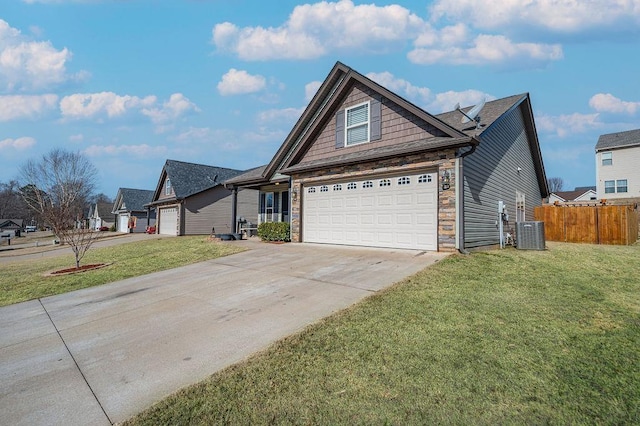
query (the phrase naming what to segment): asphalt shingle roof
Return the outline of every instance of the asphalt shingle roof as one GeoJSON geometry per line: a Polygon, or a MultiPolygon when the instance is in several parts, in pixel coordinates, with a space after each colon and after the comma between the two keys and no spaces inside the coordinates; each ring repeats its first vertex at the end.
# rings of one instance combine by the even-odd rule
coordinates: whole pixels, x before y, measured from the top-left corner
{"type": "Polygon", "coordinates": [[[183,199],[190,196],[224,183],[225,181],[244,172],[238,170],[172,160],[167,160],[165,166],[165,170],[171,182],[175,195],[177,199],[183,199]]]}
{"type": "MultiPolygon", "coordinates": [[[[496,120],[523,98],[527,94],[519,94],[487,102],[479,113],[480,121],[480,133],[486,129],[496,120]]],[[[449,125],[471,136],[476,134],[476,126],[475,122],[462,123],[461,119],[465,116],[457,110],[442,113],[434,116],[449,125]]],[[[465,113],[474,108],[472,106],[461,108],[465,113]]]]}
{"type": "Polygon", "coordinates": [[[146,210],[144,205],[152,202],[154,194],[154,190],[146,190],[126,188],[120,188],[119,192],[122,198],[122,203],[124,204],[126,211],[138,212],[142,212],[146,210]]]}
{"type": "Polygon", "coordinates": [[[599,138],[595,148],[598,151],[615,148],[637,145],[640,145],[640,129],[633,130],[601,135],[599,138]]]}

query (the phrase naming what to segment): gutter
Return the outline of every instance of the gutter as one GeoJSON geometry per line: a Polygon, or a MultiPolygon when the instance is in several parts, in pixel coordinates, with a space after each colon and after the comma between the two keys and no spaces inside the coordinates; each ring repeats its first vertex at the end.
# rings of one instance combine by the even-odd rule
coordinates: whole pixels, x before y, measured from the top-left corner
{"type": "Polygon", "coordinates": [[[464,248],[464,170],[463,168],[464,158],[474,153],[480,142],[476,138],[471,139],[476,142],[471,147],[471,149],[462,153],[458,150],[456,154],[456,157],[458,161],[458,168],[456,178],[456,182],[457,186],[456,190],[457,202],[456,204],[458,213],[457,218],[457,230],[458,250],[461,254],[468,255],[471,253],[464,248]]]}

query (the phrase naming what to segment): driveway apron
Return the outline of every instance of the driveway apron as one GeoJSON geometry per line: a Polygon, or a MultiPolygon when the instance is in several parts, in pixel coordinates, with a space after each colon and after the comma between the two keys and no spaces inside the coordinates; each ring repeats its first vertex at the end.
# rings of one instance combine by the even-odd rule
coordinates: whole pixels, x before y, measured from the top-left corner
{"type": "Polygon", "coordinates": [[[95,287],[0,308],[0,423],[14,425],[111,424],[125,420],[179,389],[202,380],[217,371],[239,361],[279,340],[400,280],[443,258],[445,254],[403,250],[390,250],[307,244],[276,245],[246,241],[234,243],[246,245],[249,250],[239,254],[95,287]]]}

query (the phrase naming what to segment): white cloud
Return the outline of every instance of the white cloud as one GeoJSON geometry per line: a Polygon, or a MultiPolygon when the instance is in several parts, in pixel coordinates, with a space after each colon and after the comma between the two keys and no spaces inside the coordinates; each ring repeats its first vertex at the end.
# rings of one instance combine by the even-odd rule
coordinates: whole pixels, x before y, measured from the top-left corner
{"type": "Polygon", "coordinates": [[[23,151],[32,147],[36,144],[36,140],[31,137],[22,137],[15,139],[7,138],[9,139],[0,140],[0,152],[7,150],[13,149],[14,150],[23,151]]]}
{"type": "Polygon", "coordinates": [[[81,119],[102,118],[106,117],[111,118],[119,117],[124,115],[129,111],[152,105],[156,102],[156,96],[148,96],[144,98],[127,95],[121,96],[111,92],[102,92],[100,93],[75,94],[64,97],[60,102],[60,106],[61,112],[64,118],[73,119],[81,119]]]}
{"type": "Polygon", "coordinates": [[[151,156],[164,157],[168,150],[165,146],[151,146],[147,144],[141,144],[139,145],[92,145],[83,150],[83,153],[90,157],[113,156],[133,156],[143,158],[147,158],[151,156]]]}
{"type": "Polygon", "coordinates": [[[266,86],[266,79],[260,75],[250,75],[247,71],[231,68],[227,73],[222,76],[222,80],[218,83],[217,87],[220,94],[224,96],[254,93],[263,90],[266,86]]]}
{"type": "Polygon", "coordinates": [[[84,141],[84,135],[82,134],[74,134],[76,135],[72,135],[69,137],[69,141],[72,142],[78,143],[84,141]]]}
{"type": "Polygon", "coordinates": [[[308,102],[313,98],[318,90],[322,84],[322,81],[313,81],[311,82],[306,84],[305,87],[305,101],[308,102]]]}
{"type": "Polygon", "coordinates": [[[424,103],[428,101],[431,96],[431,92],[429,88],[415,86],[403,79],[397,78],[391,73],[386,71],[379,73],[368,73],[366,76],[372,80],[393,92],[395,92],[413,100],[417,100],[424,103]]]}
{"type": "Polygon", "coordinates": [[[32,41],[23,36],[20,31],[9,26],[7,22],[0,18],[0,89],[11,92],[18,91],[35,91],[50,88],[74,80],[83,80],[87,75],[85,71],[75,74],[68,74],[66,67],[67,62],[71,60],[72,54],[66,47],[61,50],[55,49],[50,41],[32,41]]]}
{"type": "Polygon", "coordinates": [[[569,136],[578,133],[584,133],[594,129],[600,128],[604,125],[599,119],[599,113],[589,114],[574,113],[565,115],[553,116],[542,114],[535,117],[537,127],[539,131],[550,133],[554,133],[561,138],[569,136]]]}
{"type": "Polygon", "coordinates": [[[543,64],[563,58],[562,46],[555,44],[525,43],[515,43],[503,35],[478,35],[472,42],[462,47],[458,45],[443,45],[435,44],[433,48],[419,47],[409,52],[408,57],[411,62],[418,64],[427,64],[444,63],[458,65],[503,64],[507,63],[519,67],[529,67],[543,64]]]}
{"type": "Polygon", "coordinates": [[[210,141],[213,139],[213,131],[209,128],[201,128],[191,127],[187,130],[182,132],[176,136],[171,139],[181,143],[188,143],[210,141]]]}
{"type": "Polygon", "coordinates": [[[258,115],[258,122],[266,124],[279,123],[294,123],[300,117],[304,110],[304,108],[285,108],[283,109],[272,109],[260,112],[258,115]]]}
{"type": "Polygon", "coordinates": [[[175,120],[182,116],[192,112],[198,112],[201,110],[184,95],[180,93],[175,93],[170,96],[169,100],[164,102],[161,108],[143,108],[142,113],[150,118],[154,123],[159,124],[170,122],[175,120]]]}
{"type": "Polygon", "coordinates": [[[39,117],[57,107],[58,96],[53,94],[46,94],[44,95],[12,95],[0,96],[0,121],[7,121],[21,119],[31,119],[39,117]]]}
{"type": "Polygon", "coordinates": [[[589,104],[592,108],[599,112],[618,113],[624,113],[632,115],[639,111],[640,111],[640,102],[634,102],[624,101],[610,94],[599,93],[595,95],[590,99],[589,104]]]}
{"type": "Polygon", "coordinates": [[[526,2],[510,0],[437,0],[431,8],[432,19],[437,20],[443,18],[453,21],[466,21],[476,28],[488,30],[505,29],[539,28],[559,33],[577,33],[598,28],[603,28],[613,32],[627,29],[637,32],[637,27],[640,22],[640,1],[636,0],[527,0],[526,2]]]}
{"type": "Polygon", "coordinates": [[[381,7],[372,4],[355,6],[352,0],[340,0],[336,2],[321,2],[296,6],[286,22],[278,27],[251,27],[239,28],[234,24],[227,22],[216,25],[213,29],[213,42],[220,50],[233,52],[244,60],[297,59],[311,59],[325,55],[334,50],[350,50],[357,49],[361,51],[378,52],[387,50],[395,43],[404,41],[419,34],[426,24],[423,20],[402,6],[392,5],[381,7]]]}
{"type": "Polygon", "coordinates": [[[475,105],[479,103],[483,100],[489,101],[497,99],[496,97],[480,91],[472,89],[459,92],[453,91],[449,91],[436,94],[434,98],[430,103],[427,110],[434,113],[453,111],[457,103],[463,108],[467,106],[475,105]]]}

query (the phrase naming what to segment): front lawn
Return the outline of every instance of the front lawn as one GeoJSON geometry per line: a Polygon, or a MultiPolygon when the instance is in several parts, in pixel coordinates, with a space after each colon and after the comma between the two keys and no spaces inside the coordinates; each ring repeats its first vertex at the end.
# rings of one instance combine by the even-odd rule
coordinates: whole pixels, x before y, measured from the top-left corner
{"type": "Polygon", "coordinates": [[[180,424],[465,424],[640,424],[640,246],[622,247],[549,243],[550,251],[520,251],[512,249],[475,253],[469,256],[455,255],[358,304],[312,326],[241,363],[213,375],[210,379],[181,391],[127,422],[131,425],[180,424]]]}
{"type": "Polygon", "coordinates": [[[45,258],[34,261],[0,264],[0,306],[62,293],[103,284],[141,275],[186,265],[243,251],[239,247],[229,244],[212,243],[202,236],[190,237],[164,238],[128,243],[116,246],[90,249],[80,264],[105,263],[113,263],[109,266],[104,268],[71,275],[48,277],[42,276],[46,272],[75,266],[73,254],[51,258],[45,258]]]}

